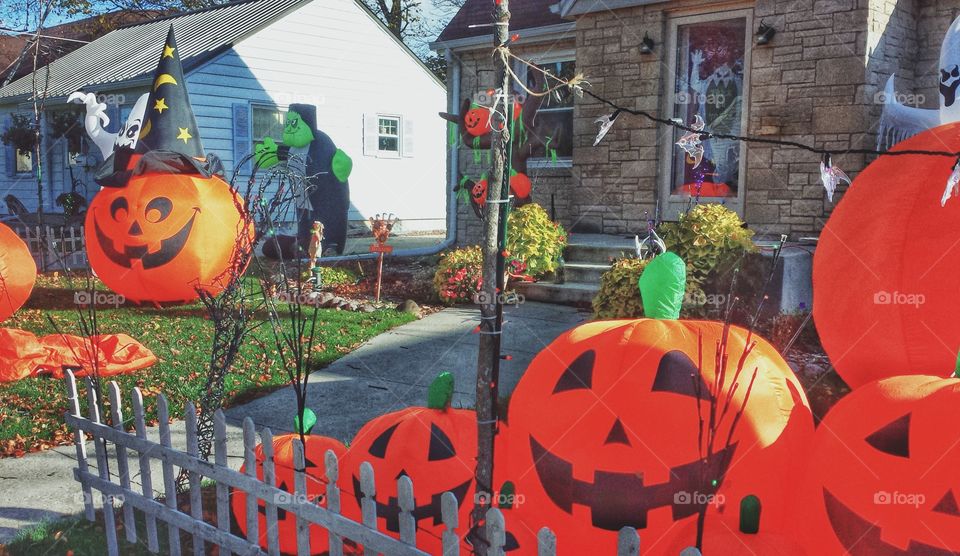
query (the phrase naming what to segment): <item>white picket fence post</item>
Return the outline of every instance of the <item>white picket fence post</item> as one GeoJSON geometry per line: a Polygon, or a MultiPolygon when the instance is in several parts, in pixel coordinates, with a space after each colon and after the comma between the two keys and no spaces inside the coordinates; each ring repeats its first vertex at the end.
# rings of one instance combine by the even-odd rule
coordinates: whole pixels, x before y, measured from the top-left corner
{"type": "Polygon", "coordinates": [[[86,254],[85,234],[83,226],[65,226],[59,227],[43,226],[28,226],[21,223],[9,222],[11,227],[24,241],[33,256],[38,267],[50,270],[62,270],[86,268],[89,264],[86,254]]]}
{"type": "MultiPolygon", "coordinates": [[[[157,396],[159,443],[148,438],[144,417],[144,401],[138,388],[130,392],[134,431],[128,433],[124,424],[121,391],[115,382],[108,383],[112,426],[101,422],[95,391],[87,382],[88,418],[82,415],[75,375],[67,370],[65,380],[69,403],[65,423],[74,431],[77,460],[74,476],[83,491],[86,519],[95,520],[94,490],[100,493],[108,555],[120,554],[115,517],[122,514],[126,542],[138,542],[134,525],[137,511],[145,517],[147,548],[154,553],[160,553],[157,522],[163,522],[167,530],[167,554],[181,555],[181,534],[190,536],[194,555],[204,554],[206,543],[219,546],[220,554],[256,555],[279,554],[278,510],[295,515],[298,554],[310,554],[310,528],[318,525],[329,532],[331,556],[342,556],[344,540],[349,539],[368,554],[388,554],[392,556],[431,556],[416,547],[415,485],[407,475],[397,479],[399,540],[377,529],[376,487],[373,466],[364,461],[359,468],[361,522],[352,521],[341,514],[340,468],[336,454],[328,450],[323,461],[327,474],[326,507],[320,506],[307,495],[304,448],[299,439],[293,439],[294,495],[278,488],[271,430],[263,429],[259,437],[263,453],[262,480],[258,479],[255,452],[257,436],[254,424],[248,417],[243,422],[243,448],[245,473],[227,467],[227,427],[222,410],[214,415],[214,462],[203,460],[198,457],[196,412],[193,404],[187,402],[183,416],[186,433],[186,452],[172,447],[168,403],[163,393],[157,396]],[[230,489],[247,492],[245,514],[237,517],[246,521],[246,539],[231,531],[230,489]],[[200,482],[204,477],[215,482],[217,518],[216,525],[204,522],[200,482]],[[175,467],[187,472],[189,511],[179,509],[175,467]],[[151,463],[158,462],[162,470],[164,503],[155,499],[151,463]],[[264,501],[267,553],[259,545],[259,503],[264,501]],[[92,435],[96,458],[96,472],[92,472],[87,460],[86,433],[92,435]],[[131,478],[140,476],[140,492],[135,491],[131,478]],[[115,464],[110,461],[111,451],[117,455],[115,464]],[[108,450],[107,443],[114,444],[115,451],[108,450]],[[115,504],[121,505],[119,514],[115,513],[115,504]],[[127,457],[130,451],[138,453],[136,457],[127,457]]],[[[459,504],[454,494],[447,492],[441,495],[442,543],[444,556],[460,556],[462,540],[457,534],[459,504]]],[[[486,514],[487,556],[505,556],[507,525],[502,511],[492,507],[486,514]]],[[[635,528],[625,527],[619,531],[616,556],[638,556],[641,540],[635,528]]],[[[537,535],[538,556],[555,556],[558,548],[556,535],[545,526],[537,535]]],[[[699,556],[700,552],[693,548],[683,550],[682,556],[699,556]]]]}

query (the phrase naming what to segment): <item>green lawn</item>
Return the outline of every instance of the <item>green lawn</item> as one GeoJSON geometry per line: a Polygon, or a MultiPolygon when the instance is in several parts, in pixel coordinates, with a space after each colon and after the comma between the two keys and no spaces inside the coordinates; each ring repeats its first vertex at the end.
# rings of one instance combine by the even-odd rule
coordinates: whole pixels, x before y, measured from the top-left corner
{"type": "MultiPolygon", "coordinates": [[[[184,403],[199,398],[209,363],[212,329],[201,304],[190,304],[160,309],[130,305],[98,309],[100,333],[126,333],[138,340],[155,353],[159,361],[154,367],[114,378],[126,397],[135,385],[143,390],[148,421],[155,422],[156,393],[164,392],[170,402],[172,415],[181,415],[184,403]]],[[[30,378],[0,386],[0,456],[17,455],[69,441],[69,434],[63,423],[63,415],[67,408],[64,385],[61,381],[44,378],[30,378]]],[[[361,343],[393,327],[414,320],[411,315],[389,309],[368,313],[358,313],[319,309],[317,325],[317,340],[314,349],[315,368],[321,368],[352,350],[361,343]]],[[[41,276],[28,305],[1,326],[21,328],[42,335],[60,332],[80,335],[77,310],[73,302],[74,291],[83,287],[81,281],[52,276],[41,276]],[[56,323],[56,328],[47,320],[48,316],[56,323]]],[[[287,375],[278,362],[272,334],[268,326],[262,326],[246,341],[233,370],[226,380],[227,404],[236,403],[287,383],[287,375]]]]}

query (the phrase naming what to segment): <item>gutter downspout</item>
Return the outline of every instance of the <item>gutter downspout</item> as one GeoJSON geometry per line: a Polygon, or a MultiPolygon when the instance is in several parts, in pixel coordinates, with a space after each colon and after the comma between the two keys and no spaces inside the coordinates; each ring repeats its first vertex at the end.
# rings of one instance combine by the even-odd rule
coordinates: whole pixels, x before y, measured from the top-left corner
{"type": "MultiPolygon", "coordinates": [[[[433,246],[399,250],[395,251],[385,256],[392,258],[406,257],[429,256],[440,252],[455,244],[457,233],[457,197],[453,189],[458,184],[459,168],[459,141],[448,146],[447,166],[448,174],[448,181],[446,189],[447,199],[447,227],[445,239],[440,243],[433,246]]],[[[461,64],[448,48],[444,53],[448,70],[450,74],[450,88],[448,92],[448,113],[455,113],[459,110],[460,104],[461,64]]],[[[360,254],[325,257],[321,258],[323,262],[333,262],[372,259],[376,259],[379,255],[375,253],[362,253],[360,254]]]]}

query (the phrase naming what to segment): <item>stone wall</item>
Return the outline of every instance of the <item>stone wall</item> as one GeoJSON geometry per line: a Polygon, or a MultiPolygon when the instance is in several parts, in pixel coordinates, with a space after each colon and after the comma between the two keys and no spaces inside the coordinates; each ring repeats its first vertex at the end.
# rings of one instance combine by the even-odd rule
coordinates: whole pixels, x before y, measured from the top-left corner
{"type": "MultiPolygon", "coordinates": [[[[622,105],[667,115],[664,92],[673,85],[666,63],[666,34],[673,17],[753,7],[754,31],[762,20],[778,30],[768,46],[752,45],[748,134],[818,145],[835,151],[834,162],[854,177],[870,161],[866,156],[841,154],[847,148],[874,148],[886,77],[896,71],[898,93],[912,95],[922,107],[937,107],[937,61],[943,34],[960,9],[960,0],[760,0],[743,4],[676,1],[578,16],[576,23],[576,62],[596,93],[622,105]],[[638,49],[645,34],[655,41],[654,53],[642,55],[638,49]]],[[[563,225],[576,230],[619,234],[640,231],[655,210],[661,173],[670,170],[661,162],[662,141],[672,141],[671,135],[642,117],[623,115],[599,147],[592,146],[596,133],[595,119],[612,111],[586,96],[578,101],[575,112],[573,169],[552,171],[534,184],[534,196],[549,210],[549,195],[541,195],[541,188],[555,193],[556,214],[563,225]]],[[[753,144],[746,147],[745,220],[758,234],[775,236],[785,232],[794,237],[819,233],[843,189],[828,203],[819,180],[819,157],[806,151],[753,144]]],[[[493,76],[488,50],[465,58],[462,95],[492,86],[493,76]],[[468,72],[471,62],[478,69],[468,72]]],[[[460,242],[475,242],[479,235],[479,223],[468,207],[462,214],[460,242]]]]}

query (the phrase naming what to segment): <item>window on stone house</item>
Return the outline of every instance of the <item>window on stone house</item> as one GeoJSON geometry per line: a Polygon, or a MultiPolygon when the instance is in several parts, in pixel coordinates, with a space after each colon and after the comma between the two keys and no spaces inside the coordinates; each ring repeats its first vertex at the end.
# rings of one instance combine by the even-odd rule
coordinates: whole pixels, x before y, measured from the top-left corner
{"type": "MultiPolygon", "coordinates": [[[[541,133],[541,137],[531,151],[531,157],[542,159],[571,159],[573,151],[573,130],[574,94],[565,88],[551,94],[543,103],[538,113],[536,130],[525,130],[529,133],[541,133]]],[[[537,63],[538,67],[562,79],[572,78],[575,73],[575,60],[566,59],[544,63],[537,63]]],[[[532,85],[529,67],[524,69],[518,74],[525,77],[528,87],[532,85]]],[[[544,86],[549,87],[557,83],[548,78],[544,86]]]]}

